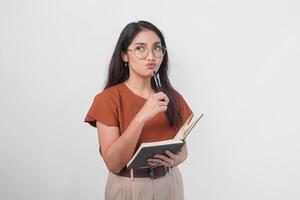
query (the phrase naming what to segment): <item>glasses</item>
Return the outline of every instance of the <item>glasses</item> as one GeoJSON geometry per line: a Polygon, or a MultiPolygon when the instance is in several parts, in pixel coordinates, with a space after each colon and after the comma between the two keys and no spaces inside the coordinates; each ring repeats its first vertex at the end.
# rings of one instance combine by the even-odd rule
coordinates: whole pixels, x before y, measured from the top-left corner
{"type": "MultiPolygon", "coordinates": [[[[132,49],[127,49],[127,51],[133,51],[135,53],[136,57],[140,59],[146,59],[149,53],[149,48],[145,46],[141,45],[140,45],[132,49]]],[[[152,48],[152,55],[157,58],[161,58],[163,57],[167,50],[166,48],[161,45],[154,45],[152,48]]]]}

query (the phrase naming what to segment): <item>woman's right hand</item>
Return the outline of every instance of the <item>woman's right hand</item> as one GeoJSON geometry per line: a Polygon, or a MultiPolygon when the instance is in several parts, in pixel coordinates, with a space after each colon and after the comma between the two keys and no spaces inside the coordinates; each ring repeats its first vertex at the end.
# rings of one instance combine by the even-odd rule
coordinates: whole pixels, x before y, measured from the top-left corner
{"type": "Polygon", "coordinates": [[[163,92],[160,92],[150,95],[144,105],[138,113],[137,116],[139,119],[145,122],[149,120],[159,113],[167,110],[167,105],[168,107],[169,100],[168,96],[164,93],[163,92]]]}

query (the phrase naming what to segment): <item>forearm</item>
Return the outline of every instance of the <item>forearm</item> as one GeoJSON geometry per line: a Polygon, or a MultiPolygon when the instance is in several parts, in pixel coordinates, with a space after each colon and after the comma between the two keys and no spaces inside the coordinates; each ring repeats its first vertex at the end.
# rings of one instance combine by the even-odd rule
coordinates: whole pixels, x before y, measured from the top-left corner
{"type": "Polygon", "coordinates": [[[144,121],[140,119],[138,115],[131,121],[131,122],[127,128],[123,133],[117,140],[110,145],[105,153],[105,157],[106,165],[108,166],[109,170],[114,172],[118,172],[128,163],[132,156],[136,147],[140,134],[145,123],[144,121]]]}

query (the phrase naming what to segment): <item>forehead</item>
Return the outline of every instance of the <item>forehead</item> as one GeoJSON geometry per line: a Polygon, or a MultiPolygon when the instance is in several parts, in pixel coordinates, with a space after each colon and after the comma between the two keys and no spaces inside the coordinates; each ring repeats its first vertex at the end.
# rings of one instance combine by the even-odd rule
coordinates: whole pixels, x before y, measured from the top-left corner
{"type": "Polygon", "coordinates": [[[141,30],[143,31],[139,32],[133,40],[131,44],[131,45],[135,45],[135,43],[144,43],[148,45],[151,45],[158,42],[161,42],[160,38],[158,36],[154,31],[148,30],[141,30]]]}

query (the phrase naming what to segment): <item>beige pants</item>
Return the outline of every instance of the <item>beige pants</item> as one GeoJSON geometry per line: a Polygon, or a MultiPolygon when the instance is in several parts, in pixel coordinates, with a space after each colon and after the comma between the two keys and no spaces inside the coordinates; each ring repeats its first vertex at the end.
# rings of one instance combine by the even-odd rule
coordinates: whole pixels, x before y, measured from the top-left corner
{"type": "Polygon", "coordinates": [[[184,200],[183,188],[183,184],[181,174],[177,167],[173,167],[164,177],[156,179],[144,178],[134,178],[132,181],[131,178],[119,176],[114,174],[115,173],[110,172],[108,176],[105,191],[105,200],[184,200]]]}

